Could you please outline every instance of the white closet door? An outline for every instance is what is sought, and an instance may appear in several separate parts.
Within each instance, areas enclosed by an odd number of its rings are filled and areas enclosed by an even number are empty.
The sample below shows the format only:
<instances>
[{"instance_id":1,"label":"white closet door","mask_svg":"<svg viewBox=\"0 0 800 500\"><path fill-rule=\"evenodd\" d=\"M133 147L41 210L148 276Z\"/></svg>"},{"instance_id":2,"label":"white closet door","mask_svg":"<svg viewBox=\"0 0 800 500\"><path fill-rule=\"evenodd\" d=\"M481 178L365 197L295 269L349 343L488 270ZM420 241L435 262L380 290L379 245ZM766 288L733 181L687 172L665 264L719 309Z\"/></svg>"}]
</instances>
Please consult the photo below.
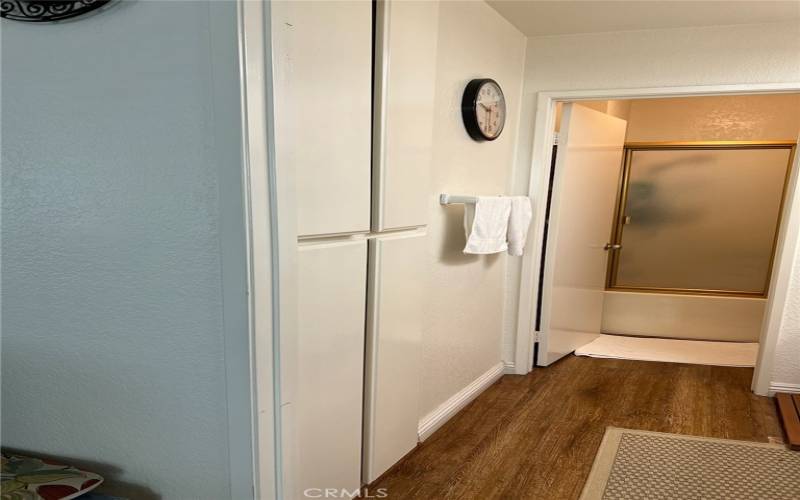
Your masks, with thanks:
<instances>
[{"instance_id":1,"label":"white closet door","mask_svg":"<svg viewBox=\"0 0 800 500\"><path fill-rule=\"evenodd\" d=\"M276 122L280 124L276 132L276 154L279 163L295 171L296 184L298 234L303 236L368 231L370 227L370 188L372 28L372 7L369 1L283 1L272 3L275 57L275 79L274 86Z\"/></svg>"},{"instance_id":2,"label":"white closet door","mask_svg":"<svg viewBox=\"0 0 800 500\"><path fill-rule=\"evenodd\" d=\"M429 206L429 181L431 161L438 32L439 2L405 1L382 1L377 3L375 80L375 122L373 160L374 165L373 174L373 230L380 231L392 228L402 228L426 225Z\"/></svg>"},{"instance_id":3,"label":"white closet door","mask_svg":"<svg viewBox=\"0 0 800 500\"><path fill-rule=\"evenodd\" d=\"M297 356L299 361L296 375L295 440L297 495L293 498L304 498L302 491L309 488L344 488L351 490L360 487L361 470L364 325L366 297L367 244L365 239L301 245L298 254L298 325Z\"/></svg>"},{"instance_id":4,"label":"white closet door","mask_svg":"<svg viewBox=\"0 0 800 500\"><path fill-rule=\"evenodd\" d=\"M416 446L418 439L420 384L420 349L422 338L422 313L425 273L423 267L427 251L425 233L419 231L378 237L370 241L370 287L366 371L367 387L365 393L365 440L364 479L369 484Z\"/></svg>"}]
</instances>

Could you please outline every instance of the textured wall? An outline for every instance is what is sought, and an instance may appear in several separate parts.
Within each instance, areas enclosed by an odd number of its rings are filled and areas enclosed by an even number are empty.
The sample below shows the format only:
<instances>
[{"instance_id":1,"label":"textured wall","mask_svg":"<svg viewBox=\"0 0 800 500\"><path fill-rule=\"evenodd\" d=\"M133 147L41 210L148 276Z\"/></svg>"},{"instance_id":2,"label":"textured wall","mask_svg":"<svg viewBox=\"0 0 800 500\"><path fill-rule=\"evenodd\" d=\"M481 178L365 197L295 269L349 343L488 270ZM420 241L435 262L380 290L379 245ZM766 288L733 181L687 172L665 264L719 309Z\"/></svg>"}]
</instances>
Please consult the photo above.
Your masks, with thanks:
<instances>
[{"instance_id":1,"label":"textured wall","mask_svg":"<svg viewBox=\"0 0 800 500\"><path fill-rule=\"evenodd\" d=\"M525 86L518 153L514 179L514 191L526 193L529 179L536 93L544 90L616 89L620 88L782 82L800 81L800 26L795 23L764 24L640 31L528 38ZM507 287L508 314L516 314L516 300L519 284L517 263L509 261ZM778 349L793 350L797 355L794 359L800 359L800 336L786 330ZM512 320L506 321L508 327L504 336L504 359L513 360L515 333ZM787 364L779 360L775 378L787 382L790 371L800 384L800 367L790 369Z\"/></svg>"},{"instance_id":2,"label":"textured wall","mask_svg":"<svg viewBox=\"0 0 800 500\"><path fill-rule=\"evenodd\" d=\"M776 94L771 95L717 96L681 98L631 100L626 141L633 142L662 141L686 141L795 140L800 132L800 94Z\"/></svg>"},{"instance_id":3,"label":"textured wall","mask_svg":"<svg viewBox=\"0 0 800 500\"><path fill-rule=\"evenodd\" d=\"M504 255L484 256L464 255L463 206L442 207L438 203L438 193L445 192L459 194L503 194L508 189L514 156L523 74L525 37L484 2L441 2L440 13L436 84L429 238L429 263L430 275L423 346L423 370L421 416L427 414L500 361L501 336L503 321ZM492 77L502 86L507 99L508 115L504 133L494 142L476 143L465 132L460 113L460 103L464 87L471 78Z\"/></svg>"},{"instance_id":4,"label":"textured wall","mask_svg":"<svg viewBox=\"0 0 800 500\"><path fill-rule=\"evenodd\" d=\"M101 473L109 482L106 490L134 498L229 498L236 495L229 465L234 444L249 443L249 421L230 432L229 420L248 408L229 408L227 384L248 358L226 359L226 331L246 341L238 77L235 3L229 2L117 2L94 15L61 23L42 25L2 21L2 222L2 434L4 446L71 459Z\"/></svg>"},{"instance_id":5,"label":"textured wall","mask_svg":"<svg viewBox=\"0 0 800 500\"><path fill-rule=\"evenodd\" d=\"M781 327L781 334L776 345L774 373L772 379L772 383L795 385L800 390L800 252L797 253L794 262L787 305Z\"/></svg>"}]
</instances>

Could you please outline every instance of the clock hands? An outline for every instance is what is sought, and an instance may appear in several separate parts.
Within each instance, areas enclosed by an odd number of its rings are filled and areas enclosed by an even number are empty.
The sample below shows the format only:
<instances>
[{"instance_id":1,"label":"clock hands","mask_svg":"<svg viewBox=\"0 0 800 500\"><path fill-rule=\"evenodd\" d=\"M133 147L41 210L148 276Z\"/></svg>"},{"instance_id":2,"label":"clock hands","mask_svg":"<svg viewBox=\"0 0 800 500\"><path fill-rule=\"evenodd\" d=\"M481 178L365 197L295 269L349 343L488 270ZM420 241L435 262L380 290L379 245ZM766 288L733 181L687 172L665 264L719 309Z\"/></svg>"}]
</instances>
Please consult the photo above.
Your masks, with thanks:
<instances>
[{"instance_id":1,"label":"clock hands","mask_svg":"<svg viewBox=\"0 0 800 500\"><path fill-rule=\"evenodd\" d=\"M488 106L485 104L481 102L477 103L483 107L486 111L488 115L487 118L487 131L491 131L491 127L492 113L494 109L494 106Z\"/></svg>"}]
</instances>

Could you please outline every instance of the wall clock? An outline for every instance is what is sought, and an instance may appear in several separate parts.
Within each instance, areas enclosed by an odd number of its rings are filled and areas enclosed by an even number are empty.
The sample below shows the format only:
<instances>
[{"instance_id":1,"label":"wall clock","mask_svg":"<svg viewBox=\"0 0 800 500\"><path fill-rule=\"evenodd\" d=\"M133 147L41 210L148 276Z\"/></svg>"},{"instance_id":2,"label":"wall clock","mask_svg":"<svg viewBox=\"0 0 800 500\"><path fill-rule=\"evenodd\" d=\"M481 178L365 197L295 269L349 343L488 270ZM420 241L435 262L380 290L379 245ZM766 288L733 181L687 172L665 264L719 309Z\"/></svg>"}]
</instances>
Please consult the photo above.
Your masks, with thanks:
<instances>
[{"instance_id":1,"label":"wall clock","mask_svg":"<svg viewBox=\"0 0 800 500\"><path fill-rule=\"evenodd\" d=\"M497 82L491 79L473 79L467 85L463 95L461 109L465 127L470 137L478 142L495 140L502 132L506 116L506 104L502 90Z\"/></svg>"}]
</instances>

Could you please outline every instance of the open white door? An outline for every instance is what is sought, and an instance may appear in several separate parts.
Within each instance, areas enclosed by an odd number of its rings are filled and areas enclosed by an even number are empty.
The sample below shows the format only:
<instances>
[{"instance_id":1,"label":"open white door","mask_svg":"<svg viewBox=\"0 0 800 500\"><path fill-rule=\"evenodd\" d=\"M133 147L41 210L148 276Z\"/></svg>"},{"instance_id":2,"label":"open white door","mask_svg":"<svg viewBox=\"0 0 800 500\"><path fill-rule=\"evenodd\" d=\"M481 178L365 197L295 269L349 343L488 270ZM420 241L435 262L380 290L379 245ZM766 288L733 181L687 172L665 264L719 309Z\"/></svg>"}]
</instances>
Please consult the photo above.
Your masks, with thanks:
<instances>
[{"instance_id":1,"label":"open white door","mask_svg":"<svg viewBox=\"0 0 800 500\"><path fill-rule=\"evenodd\" d=\"M541 323L538 365L546 366L594 339L600 334L607 261L610 252L605 247L610 240L619 182L627 121L575 104L564 104L555 170L543 279Z\"/></svg>"}]
</instances>

